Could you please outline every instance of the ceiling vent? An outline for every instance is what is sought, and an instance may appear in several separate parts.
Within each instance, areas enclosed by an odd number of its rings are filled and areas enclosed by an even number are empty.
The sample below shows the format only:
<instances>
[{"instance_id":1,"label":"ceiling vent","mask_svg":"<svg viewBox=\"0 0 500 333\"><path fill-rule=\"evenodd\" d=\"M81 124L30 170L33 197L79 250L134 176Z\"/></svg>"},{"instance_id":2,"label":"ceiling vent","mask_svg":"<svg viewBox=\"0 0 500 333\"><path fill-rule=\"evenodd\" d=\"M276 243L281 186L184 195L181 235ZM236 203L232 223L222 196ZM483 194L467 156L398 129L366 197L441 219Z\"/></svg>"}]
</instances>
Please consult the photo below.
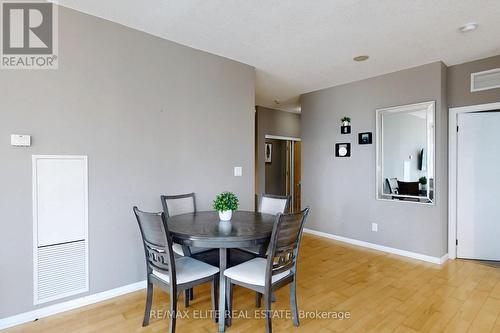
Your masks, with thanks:
<instances>
[{"instance_id":1,"label":"ceiling vent","mask_svg":"<svg viewBox=\"0 0 500 333\"><path fill-rule=\"evenodd\" d=\"M495 69L471 74L471 92L475 92L493 89L500 88L500 68Z\"/></svg>"}]
</instances>

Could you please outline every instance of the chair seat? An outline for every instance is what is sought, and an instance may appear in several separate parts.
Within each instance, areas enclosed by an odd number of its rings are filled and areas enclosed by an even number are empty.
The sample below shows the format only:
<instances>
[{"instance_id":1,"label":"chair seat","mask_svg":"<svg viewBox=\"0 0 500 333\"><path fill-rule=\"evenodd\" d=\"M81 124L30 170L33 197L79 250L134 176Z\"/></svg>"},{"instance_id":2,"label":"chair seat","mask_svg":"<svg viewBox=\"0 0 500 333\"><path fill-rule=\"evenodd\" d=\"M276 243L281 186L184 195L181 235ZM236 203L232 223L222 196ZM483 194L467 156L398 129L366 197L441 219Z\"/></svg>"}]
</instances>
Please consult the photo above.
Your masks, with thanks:
<instances>
[{"instance_id":1,"label":"chair seat","mask_svg":"<svg viewBox=\"0 0 500 333\"><path fill-rule=\"evenodd\" d=\"M183 284L189 282L194 281L217 274L219 272L219 268L213 266L197 260L190 257L181 257L177 259L176 258L175 263L177 284ZM153 275L164 281L168 283L170 282L168 274L153 270Z\"/></svg>"},{"instance_id":2,"label":"chair seat","mask_svg":"<svg viewBox=\"0 0 500 333\"><path fill-rule=\"evenodd\" d=\"M184 256L184 252L182 247L183 246L177 243L173 243L172 247L173 251L179 255ZM190 247L190 250L192 254L195 254L211 250L211 248L194 247Z\"/></svg>"},{"instance_id":3,"label":"chair seat","mask_svg":"<svg viewBox=\"0 0 500 333\"><path fill-rule=\"evenodd\" d=\"M267 259L261 258L255 258L253 259L238 265L230 268L224 271L224 275L232 280L234 280L253 285L264 286L265 284L265 278L267 262ZM284 278L288 276L292 272L288 270L281 273L277 274L272 277L272 283L275 283Z\"/></svg>"}]
</instances>

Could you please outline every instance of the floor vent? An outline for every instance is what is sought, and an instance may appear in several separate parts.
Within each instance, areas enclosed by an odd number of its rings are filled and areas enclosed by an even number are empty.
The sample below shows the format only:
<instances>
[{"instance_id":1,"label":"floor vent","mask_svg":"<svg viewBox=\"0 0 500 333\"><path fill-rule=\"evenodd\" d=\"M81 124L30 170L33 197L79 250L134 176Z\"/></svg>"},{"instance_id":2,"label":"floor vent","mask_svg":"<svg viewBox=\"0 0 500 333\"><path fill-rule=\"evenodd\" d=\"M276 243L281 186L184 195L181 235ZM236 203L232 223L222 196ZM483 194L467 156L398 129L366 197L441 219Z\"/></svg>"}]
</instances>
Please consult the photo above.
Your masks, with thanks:
<instances>
[{"instance_id":1,"label":"floor vent","mask_svg":"<svg viewBox=\"0 0 500 333\"><path fill-rule=\"evenodd\" d=\"M493 89L500 88L500 68L495 69L471 74L471 92L475 92Z\"/></svg>"},{"instance_id":2,"label":"floor vent","mask_svg":"<svg viewBox=\"0 0 500 333\"><path fill-rule=\"evenodd\" d=\"M86 257L86 251L85 240L66 243L39 247L37 258L38 262L37 281L37 303L42 303L83 292L87 290Z\"/></svg>"}]
</instances>

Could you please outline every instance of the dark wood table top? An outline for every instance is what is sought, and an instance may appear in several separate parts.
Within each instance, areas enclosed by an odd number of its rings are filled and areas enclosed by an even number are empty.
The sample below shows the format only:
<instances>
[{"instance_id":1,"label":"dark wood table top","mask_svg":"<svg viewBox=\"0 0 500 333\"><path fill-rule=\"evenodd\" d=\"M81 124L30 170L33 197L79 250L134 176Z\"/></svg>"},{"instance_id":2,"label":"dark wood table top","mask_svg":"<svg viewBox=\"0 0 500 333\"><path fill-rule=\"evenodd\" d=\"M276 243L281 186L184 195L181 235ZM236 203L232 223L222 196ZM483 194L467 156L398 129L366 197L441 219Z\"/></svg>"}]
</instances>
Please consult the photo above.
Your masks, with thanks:
<instances>
[{"instance_id":1,"label":"dark wood table top","mask_svg":"<svg viewBox=\"0 0 500 333\"><path fill-rule=\"evenodd\" d=\"M184 245L189 246L212 248L230 248L249 247L267 243L271 235L275 219L273 215L254 212L242 211L233 212L232 218L230 222L221 222L217 211L202 211L200 212L179 215L167 218L168 227L174 242Z\"/></svg>"}]
</instances>

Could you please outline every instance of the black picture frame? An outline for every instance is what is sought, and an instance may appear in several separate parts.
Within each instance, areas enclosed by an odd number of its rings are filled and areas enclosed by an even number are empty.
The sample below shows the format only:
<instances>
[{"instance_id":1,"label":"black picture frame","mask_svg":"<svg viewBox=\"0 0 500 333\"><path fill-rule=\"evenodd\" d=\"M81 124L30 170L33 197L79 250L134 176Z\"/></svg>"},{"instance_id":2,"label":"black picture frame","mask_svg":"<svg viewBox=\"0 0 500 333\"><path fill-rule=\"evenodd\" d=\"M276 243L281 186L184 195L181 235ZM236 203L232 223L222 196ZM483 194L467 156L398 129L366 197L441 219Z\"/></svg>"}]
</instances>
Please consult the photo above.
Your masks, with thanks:
<instances>
[{"instance_id":1,"label":"black picture frame","mask_svg":"<svg viewBox=\"0 0 500 333\"><path fill-rule=\"evenodd\" d=\"M363 132L358 134L358 143L361 145L372 144L372 132Z\"/></svg>"},{"instance_id":2,"label":"black picture frame","mask_svg":"<svg viewBox=\"0 0 500 333\"><path fill-rule=\"evenodd\" d=\"M347 126L341 126L341 134L350 134L351 132L351 126L349 125Z\"/></svg>"},{"instance_id":3,"label":"black picture frame","mask_svg":"<svg viewBox=\"0 0 500 333\"><path fill-rule=\"evenodd\" d=\"M336 143L335 148L335 156L338 157L350 157L351 155L351 144L349 143ZM345 155L341 149L343 148L345 148Z\"/></svg>"}]
</instances>

